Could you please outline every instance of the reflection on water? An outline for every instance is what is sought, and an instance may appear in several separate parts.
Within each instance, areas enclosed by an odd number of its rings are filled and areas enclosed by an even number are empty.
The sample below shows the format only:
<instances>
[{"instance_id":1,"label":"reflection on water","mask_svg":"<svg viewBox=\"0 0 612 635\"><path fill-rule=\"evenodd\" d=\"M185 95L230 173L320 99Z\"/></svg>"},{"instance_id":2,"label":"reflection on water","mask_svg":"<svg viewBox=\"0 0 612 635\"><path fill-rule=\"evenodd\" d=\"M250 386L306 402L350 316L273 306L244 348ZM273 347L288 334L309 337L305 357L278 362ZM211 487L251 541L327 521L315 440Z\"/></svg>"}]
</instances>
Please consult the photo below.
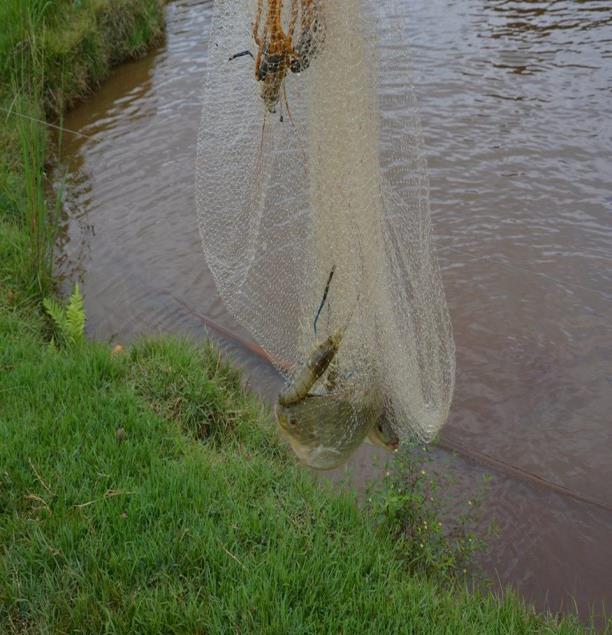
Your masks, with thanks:
<instances>
[{"instance_id":1,"label":"reflection on water","mask_svg":"<svg viewBox=\"0 0 612 635\"><path fill-rule=\"evenodd\" d=\"M494 0L417 0L409 4L415 82L421 106L430 171L435 233L453 320L458 357L456 396L443 442L467 447L478 456L451 459L462 483L469 484L482 473L484 460L494 476L486 517L496 516L501 533L484 565L504 583L513 583L540 605L572 607L572 596L584 612L590 603L612 602L612 511L612 403L612 154L612 10L597 0L541 2ZM203 314L242 337L248 337L227 315L206 269L195 224L193 170L211 3L181 0L168 7L168 42L150 58L121 67L94 98L68 116L65 125L91 137L66 139L62 164L67 173L65 271L83 271L89 334L94 337L125 340L143 332L220 333L198 315ZM225 346L241 360L253 385L269 396L278 388L278 378L255 356L227 340ZM376 472L366 447L351 462L363 479ZM540 484L540 477L600 504L591 506Z\"/></svg>"}]
</instances>

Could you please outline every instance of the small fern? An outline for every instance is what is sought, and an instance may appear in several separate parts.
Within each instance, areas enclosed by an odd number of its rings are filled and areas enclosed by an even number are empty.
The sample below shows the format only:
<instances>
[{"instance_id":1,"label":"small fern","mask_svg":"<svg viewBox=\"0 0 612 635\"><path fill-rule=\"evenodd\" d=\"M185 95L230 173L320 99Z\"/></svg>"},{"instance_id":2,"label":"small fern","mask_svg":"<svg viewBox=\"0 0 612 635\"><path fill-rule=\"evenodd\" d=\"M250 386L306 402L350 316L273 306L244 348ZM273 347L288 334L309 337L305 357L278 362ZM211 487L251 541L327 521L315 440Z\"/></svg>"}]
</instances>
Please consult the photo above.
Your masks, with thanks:
<instances>
[{"instance_id":1,"label":"small fern","mask_svg":"<svg viewBox=\"0 0 612 635\"><path fill-rule=\"evenodd\" d=\"M43 306L51 318L56 331L58 335L67 332L67 322L65 314L65 310L54 298L45 298L43 301Z\"/></svg>"},{"instance_id":2,"label":"small fern","mask_svg":"<svg viewBox=\"0 0 612 635\"><path fill-rule=\"evenodd\" d=\"M66 307L63 306L53 298L45 298L43 301L43 306L51 318L55 331L55 335L52 341L56 341L63 346L74 346L80 344L84 339L85 315L83 298L77 282Z\"/></svg>"},{"instance_id":3,"label":"small fern","mask_svg":"<svg viewBox=\"0 0 612 635\"><path fill-rule=\"evenodd\" d=\"M71 344L76 344L81 343L84 339L85 317L83 297L77 282L65 311L67 331L67 338Z\"/></svg>"}]
</instances>

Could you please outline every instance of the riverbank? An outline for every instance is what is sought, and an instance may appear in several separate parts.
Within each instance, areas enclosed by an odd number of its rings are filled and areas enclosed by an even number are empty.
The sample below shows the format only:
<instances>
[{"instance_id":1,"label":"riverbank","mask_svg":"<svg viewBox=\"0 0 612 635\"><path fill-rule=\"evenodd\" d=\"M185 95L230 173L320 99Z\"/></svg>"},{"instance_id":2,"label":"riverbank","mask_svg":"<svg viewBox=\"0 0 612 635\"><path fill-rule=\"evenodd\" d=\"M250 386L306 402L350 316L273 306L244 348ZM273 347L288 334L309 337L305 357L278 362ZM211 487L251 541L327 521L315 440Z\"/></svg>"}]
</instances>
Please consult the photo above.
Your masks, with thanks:
<instances>
[{"instance_id":1,"label":"riverbank","mask_svg":"<svg viewBox=\"0 0 612 635\"><path fill-rule=\"evenodd\" d=\"M59 223L57 207L49 198L45 173L46 162L54 150L49 145L49 129L43 122L60 123L63 112L97 88L118 62L140 56L163 37L164 0L95 0L43 2L39 0L8 0L0 6L0 134L0 222L12 224L25 229L26 247L21 249L17 270L21 275L15 293L23 289L27 295L43 296L53 288L52 247Z\"/></svg>"},{"instance_id":2,"label":"riverbank","mask_svg":"<svg viewBox=\"0 0 612 635\"><path fill-rule=\"evenodd\" d=\"M143 344L114 357L107 346L90 343L66 352L52 349L35 332L31 322L4 310L1 320L4 345L0 359L3 408L0 426L0 543L4 547L0 567L0 623L2 632L235 632L446 632L500 633L577 632L571 625L556 626L522 606L516 599L470 594L458 586L443 586L423 575L411 574L390 531L360 512L353 498L316 484L275 440L269 416L253 398L243 394L237 375L223 366L213 350L170 341Z\"/></svg>"},{"instance_id":3,"label":"riverbank","mask_svg":"<svg viewBox=\"0 0 612 635\"><path fill-rule=\"evenodd\" d=\"M50 326L41 313L40 299L53 291L50 260L53 232L44 189L45 129L37 124L4 119L0 240L0 499L0 624L2 632L225 632L238 630L250 632L578 632L573 623L554 624L509 596L500 601L489 595L468 593L459 585L415 570L391 527L358 510L354 498L317 485L276 440L270 413L242 391L237 375L220 363L216 350L173 341L145 343L113 356L109 347L93 342L58 350L47 343ZM63 79L59 88L46 65L25 64L2 99L11 109L17 102L42 119L86 93L105 75L78 71L82 81ZM155 2L95 2L80 5L67 16L58 14L47 14L49 33L30 17L34 30L0 48L4 73L19 42L64 42L67 51L59 66L68 71L84 59L73 51L88 50L93 40L86 36L74 50L63 39L68 24L90 24L91 10L144 10ZM102 31L109 48L107 63L142 52L148 42L159 37L159 28L132 32L124 12L121 19L96 22L101 30L114 23L118 36ZM47 60L54 49L36 45L36 59ZM84 89L67 93L65 85ZM86 32L97 38L97 26Z\"/></svg>"}]
</instances>

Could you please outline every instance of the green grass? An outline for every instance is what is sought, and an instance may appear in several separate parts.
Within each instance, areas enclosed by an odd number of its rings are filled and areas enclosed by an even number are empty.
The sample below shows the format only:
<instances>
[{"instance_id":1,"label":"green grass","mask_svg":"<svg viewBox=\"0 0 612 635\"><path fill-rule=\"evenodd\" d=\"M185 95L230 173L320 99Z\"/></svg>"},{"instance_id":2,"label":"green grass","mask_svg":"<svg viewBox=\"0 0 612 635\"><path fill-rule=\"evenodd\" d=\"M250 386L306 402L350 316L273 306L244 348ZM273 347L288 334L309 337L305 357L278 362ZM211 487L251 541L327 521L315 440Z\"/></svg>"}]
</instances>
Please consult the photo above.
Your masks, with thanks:
<instances>
[{"instance_id":1,"label":"green grass","mask_svg":"<svg viewBox=\"0 0 612 635\"><path fill-rule=\"evenodd\" d=\"M242 392L237 375L220 362L216 351L175 341L143 343L127 353L113 356L108 346L94 345L59 351L47 346L26 327L12 330L0 354L0 550L0 632L119 632L387 633L398 632L433 633L578 633L570 623L559 626L536 615L510 596L502 602L451 586L443 587L405 567L392 533L362 513L351 496L320 487L309 474L298 468L272 432L270 416L257 401Z\"/></svg>"},{"instance_id":2,"label":"green grass","mask_svg":"<svg viewBox=\"0 0 612 635\"><path fill-rule=\"evenodd\" d=\"M499 600L487 593L469 592L449 573L463 557L462 545L449 546L440 530L424 532L419 526L435 527L433 511L422 506L423 480L417 477L409 488L379 492L371 510L360 509L352 496L317 484L276 440L270 413L241 389L238 375L222 363L216 350L176 341L145 341L124 354L113 355L107 346L58 337L40 302L53 291L51 251L55 234L54 202L48 202L45 166L51 143L43 124L0 112L0 512L0 633L565 633L582 631L572 619L560 623L538 614L511 595ZM0 11L0 106L42 120L60 117L62 110L96 88L116 62L141 54L162 32L160 0L1 0Z\"/></svg>"},{"instance_id":3,"label":"green grass","mask_svg":"<svg viewBox=\"0 0 612 635\"><path fill-rule=\"evenodd\" d=\"M16 77L21 85L42 82L44 103L47 113L57 114L95 88L107 76L111 66L121 61L143 54L152 43L160 39L163 31L163 0L4 0L0 5L0 24L4 25L0 33L0 85L7 89Z\"/></svg>"},{"instance_id":4,"label":"green grass","mask_svg":"<svg viewBox=\"0 0 612 635\"><path fill-rule=\"evenodd\" d=\"M96 88L108 75L112 66L122 60L139 56L161 37L163 25L163 0L3 0L0 4L0 142L0 219L18 224L27 238L28 244L21 257L22 286L40 299L53 289L53 246L57 231L58 217L56 204L48 202L45 162L48 155L49 131L41 121L60 118L64 110Z\"/></svg>"}]
</instances>

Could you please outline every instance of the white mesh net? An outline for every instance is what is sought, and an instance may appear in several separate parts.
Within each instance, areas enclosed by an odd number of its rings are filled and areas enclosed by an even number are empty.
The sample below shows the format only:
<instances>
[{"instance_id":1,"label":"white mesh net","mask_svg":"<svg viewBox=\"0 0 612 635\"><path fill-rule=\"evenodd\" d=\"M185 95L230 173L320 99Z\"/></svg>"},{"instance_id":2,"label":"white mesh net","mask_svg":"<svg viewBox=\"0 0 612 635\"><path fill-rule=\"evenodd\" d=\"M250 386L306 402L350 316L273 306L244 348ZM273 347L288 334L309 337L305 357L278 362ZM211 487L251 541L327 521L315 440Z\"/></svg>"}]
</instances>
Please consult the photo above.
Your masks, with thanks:
<instances>
[{"instance_id":1,"label":"white mesh net","mask_svg":"<svg viewBox=\"0 0 612 635\"><path fill-rule=\"evenodd\" d=\"M250 332L290 382L318 343L339 330L344 334L333 364L334 381L322 377L309 392L354 404L352 415L343 424L355 439L363 437L363 399L377 402L400 439L415 436L428 442L438 431L448 415L454 380L454 344L438 266L432 251L428 188L417 109L413 94L405 90L408 65L406 25L394 12L394 3L368 0L216 0L210 40L208 72L197 160L197 209L204 252L219 291L229 310ZM327 297L315 326L315 318L332 271ZM255 58L238 54L249 48Z\"/></svg>"}]
</instances>

